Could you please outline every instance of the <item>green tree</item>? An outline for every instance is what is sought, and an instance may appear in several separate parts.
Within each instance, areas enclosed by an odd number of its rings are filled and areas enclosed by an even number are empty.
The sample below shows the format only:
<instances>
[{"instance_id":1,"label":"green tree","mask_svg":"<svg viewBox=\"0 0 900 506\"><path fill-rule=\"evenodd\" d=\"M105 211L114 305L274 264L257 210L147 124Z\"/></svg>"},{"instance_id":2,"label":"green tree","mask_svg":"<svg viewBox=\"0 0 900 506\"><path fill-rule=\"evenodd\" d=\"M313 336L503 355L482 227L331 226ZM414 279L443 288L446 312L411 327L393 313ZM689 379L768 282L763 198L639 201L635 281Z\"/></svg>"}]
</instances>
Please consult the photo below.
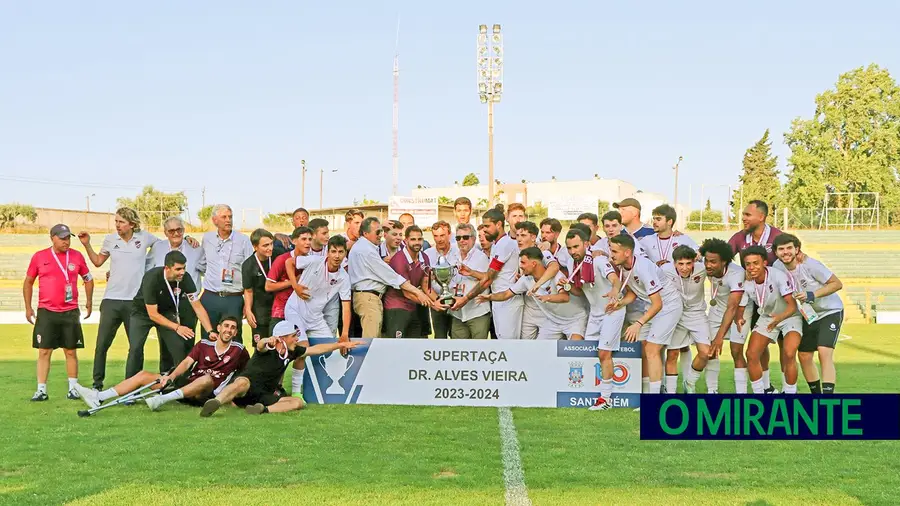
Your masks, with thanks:
<instances>
[{"instance_id":1,"label":"green tree","mask_svg":"<svg viewBox=\"0 0 900 506\"><path fill-rule=\"evenodd\" d=\"M0 228L6 228L13 227L19 218L23 219L29 223L33 223L37 218L37 212L33 206L16 203L9 204L4 204L0 205Z\"/></svg>"},{"instance_id":2,"label":"green tree","mask_svg":"<svg viewBox=\"0 0 900 506\"><path fill-rule=\"evenodd\" d=\"M548 217L548 208L544 206L541 202L535 202L535 204L526 208L526 215L528 218L528 220L538 224L544 219Z\"/></svg>"},{"instance_id":3,"label":"green tree","mask_svg":"<svg viewBox=\"0 0 900 506\"><path fill-rule=\"evenodd\" d=\"M900 187L897 170L900 165L900 89L887 70L873 64L866 67L860 67L840 75L835 87L815 96L815 113L811 119L796 118L784 138L792 153L787 162L791 168L785 190L788 205L795 210L821 207L826 191L847 192L879 192L882 221L888 225L890 215L896 216L900 205ZM856 197L854 204L858 207L865 207L875 203L870 199ZM829 204L845 206L850 203L837 198Z\"/></svg>"},{"instance_id":4,"label":"green tree","mask_svg":"<svg viewBox=\"0 0 900 506\"><path fill-rule=\"evenodd\" d=\"M687 227L688 230L700 230L702 222L702 230L707 231L719 231L724 230L724 220L722 211L707 209L702 210L702 217L700 210L691 211L689 215Z\"/></svg>"},{"instance_id":5,"label":"green tree","mask_svg":"<svg viewBox=\"0 0 900 506\"><path fill-rule=\"evenodd\" d=\"M138 212L143 226L147 228L159 228L164 220L169 217L182 214L187 206L187 197L184 192L168 193L156 189L152 186L148 185L134 198L121 197L117 199L117 207L129 207Z\"/></svg>"},{"instance_id":6,"label":"green tree","mask_svg":"<svg viewBox=\"0 0 900 506\"><path fill-rule=\"evenodd\" d=\"M201 224L205 224L209 223L211 219L214 206L212 205L206 205L199 210L197 214Z\"/></svg>"},{"instance_id":7,"label":"green tree","mask_svg":"<svg viewBox=\"0 0 900 506\"><path fill-rule=\"evenodd\" d=\"M263 224L267 227L273 229L280 229L290 228L292 225L291 217L290 216L274 213L268 213L263 219Z\"/></svg>"},{"instance_id":8,"label":"green tree","mask_svg":"<svg viewBox=\"0 0 900 506\"><path fill-rule=\"evenodd\" d=\"M480 180L475 173L468 173L463 179L462 186L476 186L480 184Z\"/></svg>"},{"instance_id":9,"label":"green tree","mask_svg":"<svg viewBox=\"0 0 900 506\"><path fill-rule=\"evenodd\" d=\"M704 212L707 212L712 210L711 201L712 200L708 198L705 206Z\"/></svg>"},{"instance_id":10,"label":"green tree","mask_svg":"<svg viewBox=\"0 0 900 506\"><path fill-rule=\"evenodd\" d=\"M612 209L611 203L607 201L602 200L598 200L598 216L602 216L605 213Z\"/></svg>"},{"instance_id":11,"label":"green tree","mask_svg":"<svg viewBox=\"0 0 900 506\"><path fill-rule=\"evenodd\" d=\"M780 204L781 185L777 168L777 157L771 153L771 142L768 128L763 135L753 146L746 150L743 159L743 171L740 177L740 186L734 191L732 198L731 213L735 218L740 217L742 211L741 207L742 201L744 205L751 200L764 200L772 208Z\"/></svg>"},{"instance_id":12,"label":"green tree","mask_svg":"<svg viewBox=\"0 0 900 506\"><path fill-rule=\"evenodd\" d=\"M455 200L445 196L439 196L438 199L438 204L441 205L453 205L454 201Z\"/></svg>"},{"instance_id":13,"label":"green tree","mask_svg":"<svg viewBox=\"0 0 900 506\"><path fill-rule=\"evenodd\" d=\"M488 205L488 200L485 198L479 198L476 204L476 208L481 209L487 209Z\"/></svg>"},{"instance_id":14,"label":"green tree","mask_svg":"<svg viewBox=\"0 0 900 506\"><path fill-rule=\"evenodd\" d=\"M368 199L364 193L362 200L354 199L353 203L355 207L356 206L360 206L375 205L382 203L377 200L372 199Z\"/></svg>"}]
</instances>

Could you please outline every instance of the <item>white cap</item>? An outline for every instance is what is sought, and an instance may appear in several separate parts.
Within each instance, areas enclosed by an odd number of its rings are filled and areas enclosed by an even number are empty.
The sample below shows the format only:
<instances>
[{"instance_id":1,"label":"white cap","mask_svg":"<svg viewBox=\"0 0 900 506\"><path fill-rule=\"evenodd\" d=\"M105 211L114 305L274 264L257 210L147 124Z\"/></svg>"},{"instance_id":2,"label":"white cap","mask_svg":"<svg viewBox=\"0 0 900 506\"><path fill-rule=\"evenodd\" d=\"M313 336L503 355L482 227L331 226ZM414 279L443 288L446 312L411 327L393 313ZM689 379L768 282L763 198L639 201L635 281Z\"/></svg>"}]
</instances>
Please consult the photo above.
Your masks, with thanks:
<instances>
[{"instance_id":1,"label":"white cap","mask_svg":"<svg viewBox=\"0 0 900 506\"><path fill-rule=\"evenodd\" d=\"M273 329L273 336L278 337L287 335L292 334L300 330L300 327L291 322L287 321L282 321L275 325Z\"/></svg>"}]
</instances>

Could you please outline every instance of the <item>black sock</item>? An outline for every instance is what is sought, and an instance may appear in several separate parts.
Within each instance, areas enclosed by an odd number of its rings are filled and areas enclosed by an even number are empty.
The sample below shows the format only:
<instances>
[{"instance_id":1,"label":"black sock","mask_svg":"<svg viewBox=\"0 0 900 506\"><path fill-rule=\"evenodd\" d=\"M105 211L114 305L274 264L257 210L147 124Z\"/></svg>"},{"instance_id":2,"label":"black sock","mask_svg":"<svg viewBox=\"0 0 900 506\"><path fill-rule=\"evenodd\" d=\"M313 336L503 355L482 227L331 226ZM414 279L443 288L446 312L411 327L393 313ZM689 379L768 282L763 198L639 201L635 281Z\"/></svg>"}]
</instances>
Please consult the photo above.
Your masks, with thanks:
<instances>
[{"instance_id":1,"label":"black sock","mask_svg":"<svg viewBox=\"0 0 900 506\"><path fill-rule=\"evenodd\" d=\"M816 380L815 382L808 382L809 387L811 395L812 394L821 394L822 392L822 384L820 380Z\"/></svg>"},{"instance_id":2,"label":"black sock","mask_svg":"<svg viewBox=\"0 0 900 506\"><path fill-rule=\"evenodd\" d=\"M823 383L822 386L822 393L827 394L834 394L835 390L835 384L833 383Z\"/></svg>"},{"instance_id":3,"label":"black sock","mask_svg":"<svg viewBox=\"0 0 900 506\"><path fill-rule=\"evenodd\" d=\"M263 414L268 413L269 413L269 411L268 406L264 406L264 408L262 412Z\"/></svg>"}]
</instances>

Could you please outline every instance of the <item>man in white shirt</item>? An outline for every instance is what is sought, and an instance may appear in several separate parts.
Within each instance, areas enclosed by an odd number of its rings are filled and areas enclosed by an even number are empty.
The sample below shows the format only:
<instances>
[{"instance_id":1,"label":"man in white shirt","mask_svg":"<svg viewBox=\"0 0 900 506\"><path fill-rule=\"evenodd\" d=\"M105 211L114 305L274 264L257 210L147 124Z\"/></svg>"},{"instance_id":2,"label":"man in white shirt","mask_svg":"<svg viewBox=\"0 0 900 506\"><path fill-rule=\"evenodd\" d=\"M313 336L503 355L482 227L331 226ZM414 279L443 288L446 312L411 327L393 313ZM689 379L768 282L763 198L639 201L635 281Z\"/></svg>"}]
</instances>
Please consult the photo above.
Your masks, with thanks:
<instances>
[{"instance_id":1,"label":"man in white shirt","mask_svg":"<svg viewBox=\"0 0 900 506\"><path fill-rule=\"evenodd\" d=\"M380 337L383 318L383 307L381 298L388 285L408 293L421 305L431 305L431 298L394 271L388 264L381 259L378 246L383 232L379 220L373 216L362 220L360 226L361 236L355 247L351 249L348 257L349 273L351 285L353 311L359 315L362 328L362 337L367 338Z\"/></svg>"},{"instance_id":2,"label":"man in white shirt","mask_svg":"<svg viewBox=\"0 0 900 506\"><path fill-rule=\"evenodd\" d=\"M328 250L327 245L329 241L329 225L328 221L321 218L316 218L309 221L309 227L311 231L311 246L308 255L324 257L328 255Z\"/></svg>"},{"instance_id":3,"label":"man in white shirt","mask_svg":"<svg viewBox=\"0 0 900 506\"><path fill-rule=\"evenodd\" d=\"M666 360L666 394L675 394L677 389L678 370L677 363L681 350L686 349L693 343L697 349L697 355L686 365L682 362L683 383L685 393L695 393L695 385L708 361L710 342L709 321L707 317L704 286L706 278L706 271L702 262L697 261L697 252L685 244L677 247L673 253L674 264L668 262L662 266L662 271L671 277L683 300L683 312L668 348Z\"/></svg>"},{"instance_id":4,"label":"man in white shirt","mask_svg":"<svg viewBox=\"0 0 900 506\"><path fill-rule=\"evenodd\" d=\"M572 273L573 261L567 250L566 246L558 241L562 228L560 221L554 218L546 218L540 222L540 230L541 242L538 246L543 250L549 252L564 270L568 273Z\"/></svg>"},{"instance_id":5,"label":"man in white shirt","mask_svg":"<svg viewBox=\"0 0 900 506\"><path fill-rule=\"evenodd\" d=\"M800 240L795 236L783 233L774 239L772 246L778 259L773 267L786 273L794 290L794 295L804 320L801 340L798 348L801 367L812 394L822 393L827 394L834 393L836 376L833 354L839 337L844 315L843 304L837 292L843 288L842 282L821 262L808 256L800 264L798 257L801 250ZM822 370L821 379L814 361L814 356L817 351Z\"/></svg>"},{"instance_id":6,"label":"man in white shirt","mask_svg":"<svg viewBox=\"0 0 900 506\"><path fill-rule=\"evenodd\" d=\"M446 258L448 264L452 266L460 265L460 254L458 246L450 240L450 224L442 220L432 224L432 233L435 245L424 251L432 268L437 265L438 258L442 256ZM431 307L430 314L434 338L439 339L449 338L452 324L452 317L449 311L437 311ZM441 286L431 274L432 291L437 295L441 293Z\"/></svg>"},{"instance_id":7,"label":"man in white shirt","mask_svg":"<svg viewBox=\"0 0 900 506\"><path fill-rule=\"evenodd\" d=\"M577 218L577 222L582 224L588 227L590 231L589 245L588 249L590 250L600 239L598 235L598 231L600 227L600 221L596 213L586 212L580 214ZM621 216L619 216L619 220L621 223Z\"/></svg>"},{"instance_id":8,"label":"man in white shirt","mask_svg":"<svg viewBox=\"0 0 900 506\"><path fill-rule=\"evenodd\" d=\"M199 268L204 274L202 283L203 291L200 301L212 321L220 321L223 316L240 316L244 314L243 299L242 265L245 260L255 253L249 237L244 234L233 230L233 214L230 206L219 204L213 208L212 220L217 230L204 234L201 248L202 252ZM232 340L242 344L242 326L238 326L238 334ZM208 339L205 329L203 329L202 339Z\"/></svg>"},{"instance_id":9,"label":"man in white shirt","mask_svg":"<svg viewBox=\"0 0 900 506\"><path fill-rule=\"evenodd\" d=\"M343 312L343 325L338 341L349 341L350 317L350 276L341 266L346 255L346 240L341 236L336 236L328 240L328 253L326 257L309 255L295 257L296 269L303 271L298 281L300 286L304 287L308 298L302 298L295 292L291 294L285 307L285 320L295 325L302 330L306 337L334 337L334 333L327 323L325 316L329 302L336 298L340 300ZM301 395L305 365L304 361L295 361L292 370L292 395L296 396ZM305 339L300 343L308 348L309 341Z\"/></svg>"},{"instance_id":10,"label":"man in white shirt","mask_svg":"<svg viewBox=\"0 0 900 506\"><path fill-rule=\"evenodd\" d=\"M677 217L675 209L664 203L652 210L652 222L654 233L643 237L639 241L647 257L659 266L673 261L673 254L675 249L682 245L688 246L695 251L699 250L698 244L685 234L675 236L673 228Z\"/></svg>"},{"instance_id":11,"label":"man in white shirt","mask_svg":"<svg viewBox=\"0 0 900 506\"><path fill-rule=\"evenodd\" d=\"M621 269L622 284L626 287L624 296L609 308L615 310L625 307L636 299L640 299L647 309L625 329L625 342L643 341L642 350L642 385L646 382L647 393L656 394L661 392L662 367L661 352L670 342L683 311L683 303L677 290L666 275L653 263L646 258L635 254L635 240L628 234L609 238L611 264Z\"/></svg>"},{"instance_id":12,"label":"man in white shirt","mask_svg":"<svg viewBox=\"0 0 900 506\"><path fill-rule=\"evenodd\" d=\"M474 225L463 223L457 226L455 238L455 242L459 249L459 269L450 283L456 297L462 298L484 277L489 269L490 260L483 252L474 246L478 240ZM474 301L470 301L458 310L449 312L452 318L450 337L454 339L487 339L490 326L490 305L478 304Z\"/></svg>"},{"instance_id":13,"label":"man in white shirt","mask_svg":"<svg viewBox=\"0 0 900 506\"><path fill-rule=\"evenodd\" d=\"M748 329L739 330L734 322L737 311L744 294L745 271L740 265L732 261L734 254L732 247L725 241L715 238L711 238L704 241L699 251L704 260L704 264L710 284L710 297L708 318L710 325L711 344L710 357L706 370L706 381L709 393L718 393L719 355L722 351L724 339L728 339L730 343L730 351L734 361L734 375L736 394L746 394L748 385L747 366L743 351L744 343L748 334Z\"/></svg>"},{"instance_id":14,"label":"man in white shirt","mask_svg":"<svg viewBox=\"0 0 900 506\"><path fill-rule=\"evenodd\" d=\"M485 279L476 285L464 296L458 299L451 309L455 311L460 309L489 287L492 293L502 293L514 285L519 266L519 249L515 240L505 233L505 217L500 209L494 208L484 213L482 220L486 239L491 241L491 260ZM492 303L491 308L495 334L498 339L521 339L522 318L524 302L520 296L501 302Z\"/></svg>"},{"instance_id":15,"label":"man in white shirt","mask_svg":"<svg viewBox=\"0 0 900 506\"><path fill-rule=\"evenodd\" d=\"M802 335L802 319L797 312L797 302L794 297L794 289L787 275L782 270L766 267L768 253L764 247L755 245L745 248L741 253L742 262L749 276L744 286L746 296L738 310L737 321L739 329L746 323L744 313L747 299L752 298L757 308L759 317L750 335L747 352L748 372L754 394L765 393L761 360L763 352L771 343L775 343L780 332L784 337L784 356L786 360L783 369L785 380L782 391L787 394L795 394L798 373L796 359L796 354Z\"/></svg>"}]
</instances>

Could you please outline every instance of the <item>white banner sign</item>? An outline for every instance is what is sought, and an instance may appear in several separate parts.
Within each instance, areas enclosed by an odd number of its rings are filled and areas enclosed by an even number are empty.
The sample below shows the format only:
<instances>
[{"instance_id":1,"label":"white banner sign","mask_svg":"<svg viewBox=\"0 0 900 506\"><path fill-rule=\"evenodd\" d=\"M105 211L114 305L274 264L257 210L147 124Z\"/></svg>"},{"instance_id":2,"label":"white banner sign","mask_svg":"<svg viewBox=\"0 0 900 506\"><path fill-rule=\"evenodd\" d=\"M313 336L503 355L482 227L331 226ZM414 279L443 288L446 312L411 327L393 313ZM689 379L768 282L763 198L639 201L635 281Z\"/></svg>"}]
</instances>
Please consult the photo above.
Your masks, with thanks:
<instances>
[{"instance_id":1,"label":"white banner sign","mask_svg":"<svg viewBox=\"0 0 900 506\"><path fill-rule=\"evenodd\" d=\"M548 215L559 220L576 220L580 214L587 212L598 213L598 199L596 195L585 196L583 195L574 195L563 198L549 200L547 204L548 211Z\"/></svg>"},{"instance_id":2,"label":"white banner sign","mask_svg":"<svg viewBox=\"0 0 900 506\"><path fill-rule=\"evenodd\" d=\"M546 407L586 407L592 405L599 394L601 376L595 341L442 340L424 339L370 339L369 345L356 348L345 358L338 352L307 358L303 393L307 403ZM638 407L641 388L640 343L623 344L619 352L614 353L613 390L613 407ZM330 342L335 340L310 338L311 345Z\"/></svg>"},{"instance_id":3,"label":"white banner sign","mask_svg":"<svg viewBox=\"0 0 900 506\"><path fill-rule=\"evenodd\" d=\"M407 213L413 216L417 225L423 228L429 227L438 220L438 197L415 197L393 196L389 198L388 219L395 220L399 219L399 216Z\"/></svg>"}]
</instances>

